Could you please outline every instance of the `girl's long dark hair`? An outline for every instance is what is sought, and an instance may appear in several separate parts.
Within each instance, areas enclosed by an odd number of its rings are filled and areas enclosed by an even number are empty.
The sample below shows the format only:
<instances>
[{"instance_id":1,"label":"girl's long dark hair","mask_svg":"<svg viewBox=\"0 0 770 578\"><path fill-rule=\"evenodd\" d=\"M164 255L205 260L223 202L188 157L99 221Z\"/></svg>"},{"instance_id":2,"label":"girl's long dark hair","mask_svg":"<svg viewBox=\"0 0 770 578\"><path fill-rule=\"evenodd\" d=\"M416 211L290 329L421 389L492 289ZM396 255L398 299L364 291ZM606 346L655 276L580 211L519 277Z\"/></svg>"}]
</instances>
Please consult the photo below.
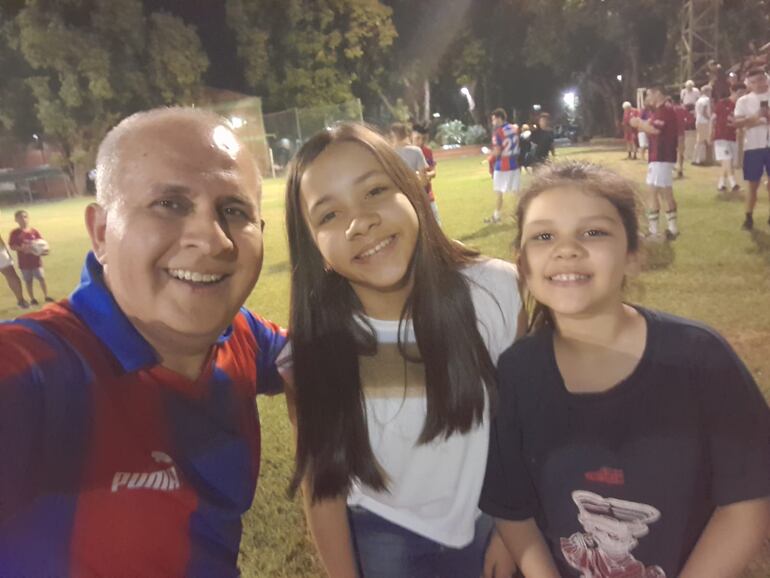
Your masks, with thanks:
<instances>
[{"instance_id":1,"label":"girl's long dark hair","mask_svg":"<svg viewBox=\"0 0 770 578\"><path fill-rule=\"evenodd\" d=\"M570 188L596 195L610 202L618 211L626 233L628 253L636 253L640 250L639 233L639 217L641 206L635 186L632 182L616 173L599 165L583 161L567 161L558 163L548 164L536 172L533 180L522 195L517 206L515 217L517 225L517 232L513 244L515 250L521 260L523 243L522 235L524 222L529 205L540 193L558 188ZM525 300L525 308L528 314L528 331L532 332L545 325L552 325L553 321L550 310L527 293Z\"/></svg>"},{"instance_id":2,"label":"girl's long dark hair","mask_svg":"<svg viewBox=\"0 0 770 578\"><path fill-rule=\"evenodd\" d=\"M419 233L410 268L415 284L402 312L401 323L412 319L421 361L425 365L427 416L418 442L423 443L458 432L466 432L481 422L484 414L485 388L492 404L496 385L494 366L478 329L468 282L459 270L477 260L479 254L446 237L435 221L422 185L380 134L363 124L342 124L313 136L300 150L291 165L286 190L286 215L291 264L291 307L289 331L293 350L297 429L295 469L290 491L294 493L302 480L306 480L314 500L347 495L354 480L378 490L387 490L387 481L370 447L359 367L359 355L376 351L375 336L355 321L356 314L363 313L360 303L346 278L324 270L324 262L308 228L302 209L301 180L306 170L331 143L355 142L373 154L398 189L406 195L418 215ZM408 358L404 344L398 342L403 357Z\"/></svg>"}]
</instances>

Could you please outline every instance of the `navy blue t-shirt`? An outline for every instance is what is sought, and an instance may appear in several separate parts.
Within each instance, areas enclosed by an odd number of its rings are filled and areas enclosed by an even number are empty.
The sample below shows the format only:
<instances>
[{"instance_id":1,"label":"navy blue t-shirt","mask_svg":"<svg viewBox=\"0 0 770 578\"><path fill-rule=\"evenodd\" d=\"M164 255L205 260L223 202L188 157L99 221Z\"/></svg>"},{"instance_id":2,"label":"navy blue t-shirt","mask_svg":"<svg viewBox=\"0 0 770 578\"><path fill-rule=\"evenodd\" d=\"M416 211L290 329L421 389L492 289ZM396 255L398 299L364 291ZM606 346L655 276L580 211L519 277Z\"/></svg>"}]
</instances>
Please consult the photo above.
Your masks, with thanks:
<instances>
[{"instance_id":1,"label":"navy blue t-shirt","mask_svg":"<svg viewBox=\"0 0 770 578\"><path fill-rule=\"evenodd\" d=\"M700 324L638 307L649 328L644 354L630 376L606 392L576 395L567 391L555 360L552 328L546 328L517 342L501 356L498 367L500 405L491 432L489 459L480 507L496 518L519 520L535 517L563 576L673 578L678 575L716 507L770 495L770 410L748 370L721 336Z\"/></svg>"}]
</instances>

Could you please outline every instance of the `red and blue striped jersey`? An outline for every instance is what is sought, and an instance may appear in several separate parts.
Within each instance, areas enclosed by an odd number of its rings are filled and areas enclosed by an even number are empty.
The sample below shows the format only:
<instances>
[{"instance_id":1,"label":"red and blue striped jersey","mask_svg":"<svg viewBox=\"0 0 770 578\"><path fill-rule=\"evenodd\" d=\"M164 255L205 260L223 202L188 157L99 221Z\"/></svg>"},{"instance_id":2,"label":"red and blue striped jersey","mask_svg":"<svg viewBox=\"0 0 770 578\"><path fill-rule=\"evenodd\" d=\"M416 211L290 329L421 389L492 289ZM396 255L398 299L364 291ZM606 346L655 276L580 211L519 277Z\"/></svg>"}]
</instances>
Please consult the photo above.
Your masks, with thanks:
<instances>
[{"instance_id":1,"label":"red and blue striped jersey","mask_svg":"<svg viewBox=\"0 0 770 578\"><path fill-rule=\"evenodd\" d=\"M242 529L241 516L250 507L256 487L260 457L260 431L255 397L257 393L280 393L283 388L274 363L287 338L281 329L243 309L215 344L201 376L193 381L159 365L156 353L122 313L103 282L101 266L90 253L79 286L67 300L0 326L0 576L220 577L238 575L237 560Z\"/></svg>"},{"instance_id":2,"label":"red and blue striped jersey","mask_svg":"<svg viewBox=\"0 0 770 578\"><path fill-rule=\"evenodd\" d=\"M517 160L519 152L519 138L514 128L511 124L506 122L501 126L496 128L493 134L492 141L492 146L497 152L495 158L494 171L510 171L518 169Z\"/></svg>"}]
</instances>

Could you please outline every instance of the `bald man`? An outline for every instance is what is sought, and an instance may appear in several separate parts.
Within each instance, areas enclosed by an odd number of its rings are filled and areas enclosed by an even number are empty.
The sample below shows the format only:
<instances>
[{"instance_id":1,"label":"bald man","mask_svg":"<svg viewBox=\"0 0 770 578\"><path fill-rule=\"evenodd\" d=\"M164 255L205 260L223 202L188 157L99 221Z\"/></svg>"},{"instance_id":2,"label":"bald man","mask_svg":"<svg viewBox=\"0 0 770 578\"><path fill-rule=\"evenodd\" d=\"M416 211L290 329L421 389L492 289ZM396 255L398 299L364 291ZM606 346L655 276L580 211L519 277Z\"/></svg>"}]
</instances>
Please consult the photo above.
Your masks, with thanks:
<instances>
[{"instance_id":1,"label":"bald man","mask_svg":"<svg viewBox=\"0 0 770 578\"><path fill-rule=\"evenodd\" d=\"M255 394L282 391L274 360L285 342L285 334L276 326L241 308L258 279L263 258L260 177L252 157L222 118L198 110L178 108L147 111L125 119L102 141L97 158L97 202L86 209L86 223L93 250L87 255L80 284L68 299L0 327L0 574L6 576L236 576L242 516L252 503L259 466L260 440Z\"/></svg>"}]
</instances>

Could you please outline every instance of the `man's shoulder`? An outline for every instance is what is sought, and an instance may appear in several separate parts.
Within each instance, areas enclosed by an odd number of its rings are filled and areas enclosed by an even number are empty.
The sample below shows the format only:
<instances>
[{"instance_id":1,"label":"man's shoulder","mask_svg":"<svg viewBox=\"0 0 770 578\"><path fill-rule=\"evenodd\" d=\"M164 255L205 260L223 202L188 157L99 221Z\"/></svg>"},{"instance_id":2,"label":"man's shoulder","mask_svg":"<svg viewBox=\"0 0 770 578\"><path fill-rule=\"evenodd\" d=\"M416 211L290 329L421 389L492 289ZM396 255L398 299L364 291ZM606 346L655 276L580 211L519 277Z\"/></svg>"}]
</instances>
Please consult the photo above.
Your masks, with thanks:
<instances>
[{"instance_id":1,"label":"man's shoulder","mask_svg":"<svg viewBox=\"0 0 770 578\"><path fill-rule=\"evenodd\" d=\"M400 148L400 150L409 152L409 153L413 154L418 153L422 153L422 152L421 148L414 145L404 145L404 146Z\"/></svg>"},{"instance_id":2,"label":"man's shoulder","mask_svg":"<svg viewBox=\"0 0 770 578\"><path fill-rule=\"evenodd\" d=\"M245 307L242 307L236 317L233 324L233 334L251 334L256 338L258 343L265 339L276 342L282 347L285 343L287 339L287 331L279 324L269 320Z\"/></svg>"},{"instance_id":3,"label":"man's shoulder","mask_svg":"<svg viewBox=\"0 0 770 578\"><path fill-rule=\"evenodd\" d=\"M20 317L14 320L0 323L0 339L3 345L0 349L0 382L22 378L24 376L35 376L40 379L53 378L61 378L68 374L76 367L81 366L84 358L78 351L77 347L91 348L96 339L82 322L66 307L60 304L46 306L44 310Z\"/></svg>"},{"instance_id":4,"label":"man's shoulder","mask_svg":"<svg viewBox=\"0 0 770 578\"><path fill-rule=\"evenodd\" d=\"M736 107L743 107L754 101L757 96L752 93L747 93L737 99L736 103Z\"/></svg>"}]
</instances>

